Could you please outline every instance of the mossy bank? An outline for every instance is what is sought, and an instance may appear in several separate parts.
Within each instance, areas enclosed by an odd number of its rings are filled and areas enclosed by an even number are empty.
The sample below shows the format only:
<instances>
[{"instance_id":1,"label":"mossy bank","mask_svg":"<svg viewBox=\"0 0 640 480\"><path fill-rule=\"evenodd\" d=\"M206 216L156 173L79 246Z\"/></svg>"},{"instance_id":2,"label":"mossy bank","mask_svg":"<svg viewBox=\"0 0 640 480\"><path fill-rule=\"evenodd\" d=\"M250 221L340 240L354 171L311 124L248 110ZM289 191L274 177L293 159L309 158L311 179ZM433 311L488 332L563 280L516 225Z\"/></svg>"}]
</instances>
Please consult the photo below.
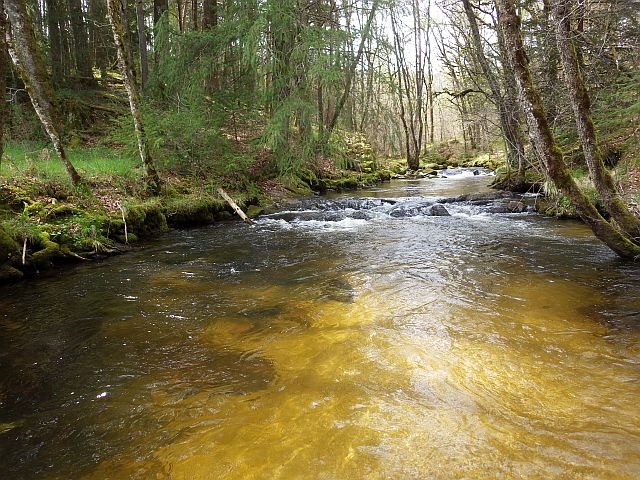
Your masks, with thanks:
<instances>
[{"instance_id":1,"label":"mossy bank","mask_svg":"<svg viewBox=\"0 0 640 480\"><path fill-rule=\"evenodd\" d=\"M233 219L233 209L221 199L205 191L194 193L167 193L151 198L130 197L108 203L92 192L77 190L67 187L56 190L33 192L16 185L4 184L0 186L0 283L13 282L65 263L87 260L125 251L142 239L176 228L206 225L218 221L227 221ZM256 206L266 199L245 193L234 193L233 198L240 207L255 215L261 211Z\"/></svg>"}]
</instances>

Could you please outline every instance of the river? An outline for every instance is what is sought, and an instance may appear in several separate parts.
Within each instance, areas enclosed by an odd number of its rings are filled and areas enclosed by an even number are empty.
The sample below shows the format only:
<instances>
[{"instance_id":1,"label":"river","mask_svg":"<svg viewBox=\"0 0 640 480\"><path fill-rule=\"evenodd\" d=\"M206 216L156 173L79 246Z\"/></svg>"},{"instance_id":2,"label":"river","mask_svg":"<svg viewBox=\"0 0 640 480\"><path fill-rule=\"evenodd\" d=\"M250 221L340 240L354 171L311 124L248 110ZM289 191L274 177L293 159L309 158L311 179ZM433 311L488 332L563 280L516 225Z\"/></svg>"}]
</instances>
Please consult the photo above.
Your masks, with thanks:
<instances>
[{"instance_id":1,"label":"river","mask_svg":"<svg viewBox=\"0 0 640 480\"><path fill-rule=\"evenodd\" d=\"M0 476L9 479L369 479L550 478L639 479L640 475L640 266L621 262L580 223L543 218L533 213L497 214L464 202L446 204L451 216L429 216L412 207L438 198L486 190L491 177L463 175L446 178L398 181L364 191L310 200L289 211L259 218L255 226L227 222L200 229L175 231L148 243L144 249L0 290ZM400 207L413 213L393 215Z\"/></svg>"}]
</instances>

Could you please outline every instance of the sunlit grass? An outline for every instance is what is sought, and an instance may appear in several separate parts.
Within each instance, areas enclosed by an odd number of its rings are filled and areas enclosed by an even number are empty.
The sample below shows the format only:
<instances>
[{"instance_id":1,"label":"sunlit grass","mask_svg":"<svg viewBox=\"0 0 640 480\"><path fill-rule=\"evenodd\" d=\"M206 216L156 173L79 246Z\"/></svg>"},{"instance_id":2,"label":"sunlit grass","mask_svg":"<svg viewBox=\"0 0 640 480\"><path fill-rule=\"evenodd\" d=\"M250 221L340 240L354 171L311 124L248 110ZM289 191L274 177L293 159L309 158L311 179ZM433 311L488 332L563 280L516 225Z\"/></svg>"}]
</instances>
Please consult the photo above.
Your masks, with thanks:
<instances>
[{"instance_id":1,"label":"sunlit grass","mask_svg":"<svg viewBox=\"0 0 640 480\"><path fill-rule=\"evenodd\" d=\"M0 167L0 179L18 179L22 177L35 177L41 179L66 179L67 174L62 164L51 146L35 143L8 143L5 147ZM129 179L135 179L142 176L142 170L139 164L139 159L133 157L123 150L104 147L84 147L80 148L68 148L67 153L69 158L81 175L88 179L117 176Z\"/></svg>"}]
</instances>

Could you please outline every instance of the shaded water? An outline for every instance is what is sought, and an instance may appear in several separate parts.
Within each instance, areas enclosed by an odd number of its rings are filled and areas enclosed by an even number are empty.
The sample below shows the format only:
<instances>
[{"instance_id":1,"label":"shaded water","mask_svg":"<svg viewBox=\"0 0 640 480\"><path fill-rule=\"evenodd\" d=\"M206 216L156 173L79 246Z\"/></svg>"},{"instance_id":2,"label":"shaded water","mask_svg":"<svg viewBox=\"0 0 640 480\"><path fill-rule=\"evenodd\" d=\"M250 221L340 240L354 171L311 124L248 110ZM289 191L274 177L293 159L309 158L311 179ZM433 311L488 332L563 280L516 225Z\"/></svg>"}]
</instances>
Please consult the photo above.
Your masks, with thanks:
<instances>
[{"instance_id":1,"label":"shaded water","mask_svg":"<svg viewBox=\"0 0 640 480\"><path fill-rule=\"evenodd\" d=\"M261 218L256 226L221 224L198 230L172 232L142 251L0 291L0 470L4 478L334 479L515 478L638 478L640 474L640 267L622 264L580 224L545 219L533 214L495 215L464 204L448 205L452 217L390 216L399 203L352 202L336 195L335 204L307 202L297 211ZM409 205L486 188L486 176L401 182L357 194L361 197L391 199Z\"/></svg>"}]
</instances>

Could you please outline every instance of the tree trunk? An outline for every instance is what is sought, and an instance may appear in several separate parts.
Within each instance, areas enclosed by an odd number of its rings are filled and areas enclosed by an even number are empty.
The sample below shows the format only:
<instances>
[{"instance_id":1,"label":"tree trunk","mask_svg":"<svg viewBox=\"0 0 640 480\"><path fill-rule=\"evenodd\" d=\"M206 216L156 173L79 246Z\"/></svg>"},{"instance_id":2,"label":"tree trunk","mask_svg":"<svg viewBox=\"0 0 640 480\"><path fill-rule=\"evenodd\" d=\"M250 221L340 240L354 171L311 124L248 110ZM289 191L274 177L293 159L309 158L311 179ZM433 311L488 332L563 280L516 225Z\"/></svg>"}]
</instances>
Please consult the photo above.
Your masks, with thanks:
<instances>
[{"instance_id":1,"label":"tree trunk","mask_svg":"<svg viewBox=\"0 0 640 480\"><path fill-rule=\"evenodd\" d=\"M130 59L128 45L125 41L125 30L122 22L124 6L123 0L107 0L107 6L117 52L119 65L124 81L125 88L128 94L130 107L136 135L139 154L143 165L145 177L149 191L153 194L157 194L160 189L160 180L157 172L155 169L145 136L139 104L140 102L138 89L136 84Z\"/></svg>"},{"instance_id":2,"label":"tree trunk","mask_svg":"<svg viewBox=\"0 0 640 480\"><path fill-rule=\"evenodd\" d=\"M202 29L207 30L217 26L217 0L203 0L203 8Z\"/></svg>"},{"instance_id":3,"label":"tree trunk","mask_svg":"<svg viewBox=\"0 0 640 480\"><path fill-rule=\"evenodd\" d=\"M168 0L153 0L153 17L154 27L159 22L162 17L168 10Z\"/></svg>"},{"instance_id":4,"label":"tree trunk","mask_svg":"<svg viewBox=\"0 0 640 480\"><path fill-rule=\"evenodd\" d=\"M552 125L554 124L558 116L557 94L558 82L558 52L554 44L554 39L552 35L553 27L551 19L551 9L550 0L543 0L541 43L543 57L545 60L543 63L544 85L541 89L541 93L545 104L547 115Z\"/></svg>"},{"instance_id":5,"label":"tree trunk","mask_svg":"<svg viewBox=\"0 0 640 480\"><path fill-rule=\"evenodd\" d=\"M473 45L474 56L477 62L480 66L489 86L494 101L498 110L501 130L505 141L508 165L517 168L518 173L514 183L514 187L518 187L524 183L524 148L519 142L519 136L516 132L519 126L515 125L513 120L518 118L512 115L513 112L509 112L502 92L497 77L485 55L475 13L471 5L470 0L462 0L466 16L469 23ZM472 140L475 144L475 139L474 135L469 135Z\"/></svg>"},{"instance_id":6,"label":"tree trunk","mask_svg":"<svg viewBox=\"0 0 640 480\"><path fill-rule=\"evenodd\" d=\"M593 183L604 203L606 208L621 229L629 235L636 243L640 244L640 220L629 210L620 196L611 175L604 165L597 141L595 129L591 116L591 105L590 98L583 79L575 46L572 41L569 19L570 14L567 8L566 0L555 0L553 7L554 22L556 30L556 39L561 62L577 127L581 141L584 155Z\"/></svg>"},{"instance_id":7,"label":"tree trunk","mask_svg":"<svg viewBox=\"0 0 640 480\"><path fill-rule=\"evenodd\" d=\"M90 48L94 59L93 63L100 71L102 80L106 79L109 60L108 61L109 53L112 49L110 37L109 27L106 21L107 16L106 11L106 3L102 0L89 0L89 18Z\"/></svg>"},{"instance_id":8,"label":"tree trunk","mask_svg":"<svg viewBox=\"0 0 640 480\"><path fill-rule=\"evenodd\" d=\"M193 31L198 31L198 0L192 0L191 3L191 15L192 27Z\"/></svg>"},{"instance_id":9,"label":"tree trunk","mask_svg":"<svg viewBox=\"0 0 640 480\"><path fill-rule=\"evenodd\" d=\"M52 75L51 80L55 88L60 87L64 81L61 58L62 54L61 38L59 22L60 18L59 0L46 0L47 14L47 26L49 34L50 54L50 60Z\"/></svg>"},{"instance_id":10,"label":"tree trunk","mask_svg":"<svg viewBox=\"0 0 640 480\"><path fill-rule=\"evenodd\" d=\"M506 114L505 122L507 127L505 134L507 161L508 165L517 168L517 174L514 181L509 181L509 188L516 191L528 188L525 179L526 168L525 141L520 119L520 109L518 105L518 98L517 85L513 70L506 54L504 43L504 39L502 31L498 28L497 30L498 49L501 60L504 83L504 107Z\"/></svg>"},{"instance_id":11,"label":"tree trunk","mask_svg":"<svg viewBox=\"0 0 640 480\"><path fill-rule=\"evenodd\" d=\"M423 31L421 23L422 19L421 16L419 0L413 0L412 5L412 10L414 26L414 45L416 53L415 79L416 93L415 115L412 121L413 124L417 123L417 131L414 137L414 152L415 156L413 162L415 169L419 168L419 158L422 150L424 127L423 106L423 88L425 83L424 70L424 64L422 36Z\"/></svg>"},{"instance_id":12,"label":"tree trunk","mask_svg":"<svg viewBox=\"0 0 640 480\"><path fill-rule=\"evenodd\" d=\"M91 80L93 76L89 53L86 24L83 14L81 0L68 0L69 15L72 29L75 58L76 75L80 77L84 80Z\"/></svg>"},{"instance_id":13,"label":"tree trunk","mask_svg":"<svg viewBox=\"0 0 640 480\"><path fill-rule=\"evenodd\" d=\"M396 23L396 19L393 10L391 13L391 24L393 36L398 79L397 86L397 91L401 122L403 127L405 142L405 154L408 170L419 170L419 159L416 158L415 151L415 129L413 125L414 118L411 100L411 93L409 85L409 76L407 70L403 47ZM405 96L407 99L407 107L410 109L408 115L405 108ZM391 71L391 66L389 66L389 77L393 78Z\"/></svg>"},{"instance_id":14,"label":"tree trunk","mask_svg":"<svg viewBox=\"0 0 640 480\"><path fill-rule=\"evenodd\" d=\"M590 226L595 235L622 258L640 258L640 245L635 244L617 230L600 215L595 207L578 187L564 161L563 155L553 139L539 93L533 84L529 68L529 63L523 44L519 18L512 0L498 0L499 14L499 24L503 32L506 52L513 68L528 122L531 141L549 176L558 188L569 200L585 223Z\"/></svg>"},{"instance_id":15,"label":"tree trunk","mask_svg":"<svg viewBox=\"0 0 640 480\"><path fill-rule=\"evenodd\" d=\"M148 65L147 44L144 21L144 9L143 0L135 0L136 14L138 38L139 55L141 78L141 85L144 89L148 79Z\"/></svg>"},{"instance_id":16,"label":"tree trunk","mask_svg":"<svg viewBox=\"0 0 640 480\"><path fill-rule=\"evenodd\" d=\"M176 0L177 13L178 27L180 33L182 33L184 29L184 19L186 11L186 4L181 0Z\"/></svg>"},{"instance_id":17,"label":"tree trunk","mask_svg":"<svg viewBox=\"0 0 640 480\"><path fill-rule=\"evenodd\" d=\"M8 28L6 18L4 14L0 14L0 92L5 92L7 85L6 79L10 69L7 49L6 36ZM0 163L2 159L4 148L4 138L5 124L9 118L9 111L8 104L3 98L0 102ZM4 0L0 0L0 12L4 12Z\"/></svg>"},{"instance_id":18,"label":"tree trunk","mask_svg":"<svg viewBox=\"0 0 640 480\"><path fill-rule=\"evenodd\" d=\"M157 70L165 46L158 42L158 30L160 21L162 20L168 10L168 0L153 0L153 11L154 39L154 43L153 47L154 51L154 65ZM126 27L126 22L123 23Z\"/></svg>"},{"instance_id":19,"label":"tree trunk","mask_svg":"<svg viewBox=\"0 0 640 480\"><path fill-rule=\"evenodd\" d=\"M55 94L43 62L38 54L35 36L27 15L25 0L10 0L4 2L4 11L9 24L9 34L8 50L13 62L23 81L26 89L29 94L32 104L72 182L75 185L81 184L81 178L69 160L62 144L56 113L53 103L55 99Z\"/></svg>"},{"instance_id":20,"label":"tree trunk","mask_svg":"<svg viewBox=\"0 0 640 480\"><path fill-rule=\"evenodd\" d=\"M434 143L434 133L435 129L434 118L434 106L433 83L434 78L433 73L431 39L431 27L432 23L431 16L431 0L427 0L427 5L426 20L427 22L425 35L426 39L426 46L427 78L426 88L427 90L428 114L428 126L429 132L428 136L430 145Z\"/></svg>"}]
</instances>

